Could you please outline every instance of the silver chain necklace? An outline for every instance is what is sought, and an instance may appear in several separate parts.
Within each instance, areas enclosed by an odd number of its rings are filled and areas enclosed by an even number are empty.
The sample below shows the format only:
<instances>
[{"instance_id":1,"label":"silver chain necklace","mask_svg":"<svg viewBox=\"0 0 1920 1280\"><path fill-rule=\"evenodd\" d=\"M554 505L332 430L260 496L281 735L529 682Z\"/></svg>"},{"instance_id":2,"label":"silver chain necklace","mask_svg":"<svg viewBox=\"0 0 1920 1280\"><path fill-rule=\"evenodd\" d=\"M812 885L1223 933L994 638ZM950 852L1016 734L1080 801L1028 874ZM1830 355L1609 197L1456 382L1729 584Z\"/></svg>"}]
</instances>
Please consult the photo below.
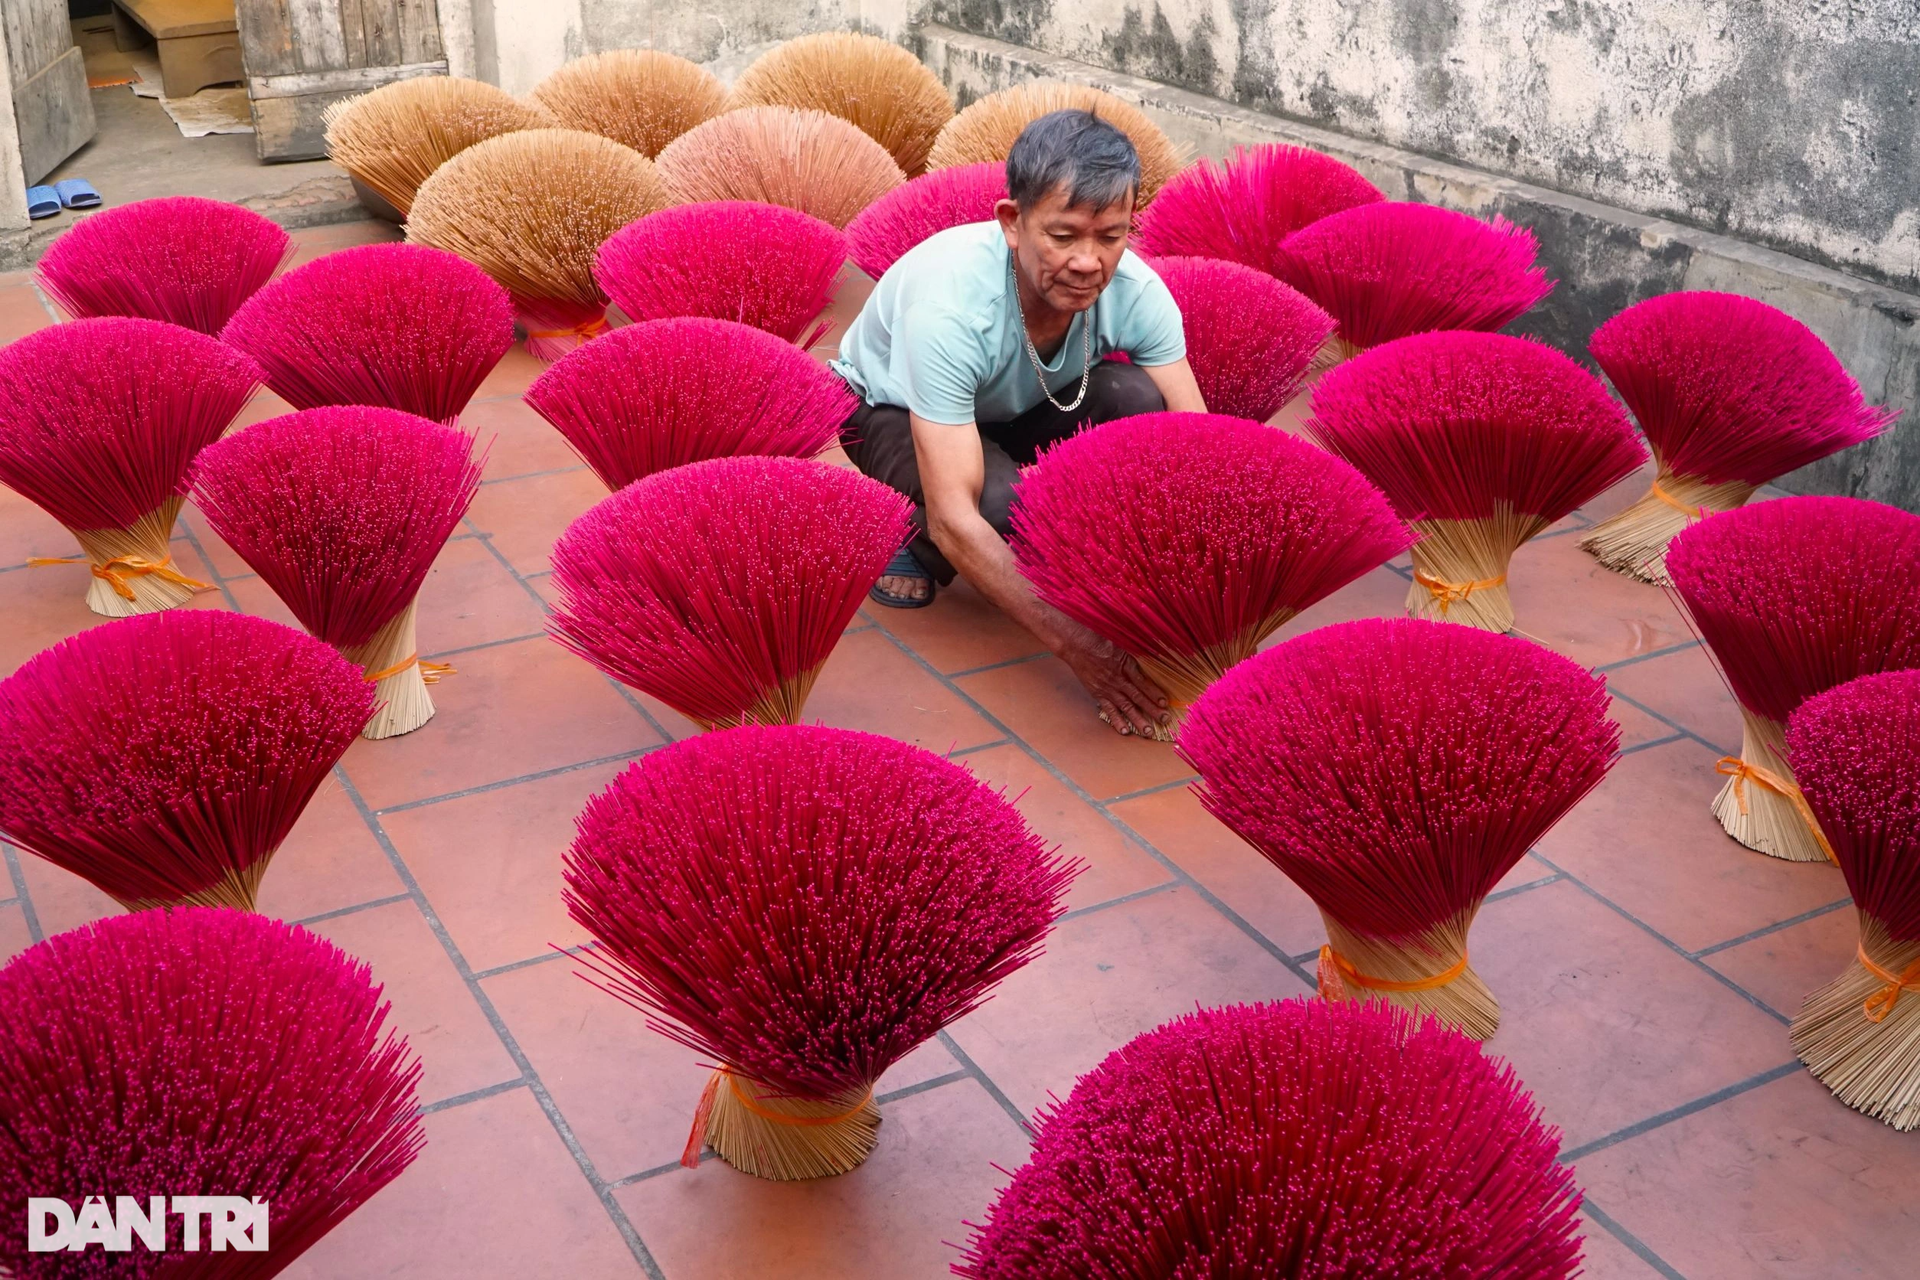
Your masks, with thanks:
<instances>
[{"instance_id":1,"label":"silver chain necklace","mask_svg":"<svg viewBox=\"0 0 1920 1280\"><path fill-rule=\"evenodd\" d=\"M1078 394L1071 404L1063 404L1054 398L1047 384L1045 370L1029 332L1021 302L1012 254L1009 255L1009 271L1021 324L1024 345L1046 399L1055 409L1064 412L1072 412L1078 409L1084 400L1090 382L1091 364L1091 341L1094 307L1088 309L1083 329L1083 373Z\"/></svg>"}]
</instances>

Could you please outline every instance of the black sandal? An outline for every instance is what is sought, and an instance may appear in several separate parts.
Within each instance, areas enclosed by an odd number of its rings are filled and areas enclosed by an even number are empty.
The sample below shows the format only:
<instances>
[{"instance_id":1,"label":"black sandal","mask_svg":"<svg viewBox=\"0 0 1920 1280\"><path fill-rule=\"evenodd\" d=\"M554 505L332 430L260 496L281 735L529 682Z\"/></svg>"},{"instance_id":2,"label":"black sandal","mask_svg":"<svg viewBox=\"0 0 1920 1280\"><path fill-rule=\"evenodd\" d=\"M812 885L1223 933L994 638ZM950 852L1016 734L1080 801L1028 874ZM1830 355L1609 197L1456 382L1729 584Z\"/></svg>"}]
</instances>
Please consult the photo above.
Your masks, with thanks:
<instances>
[{"instance_id":1,"label":"black sandal","mask_svg":"<svg viewBox=\"0 0 1920 1280\"><path fill-rule=\"evenodd\" d=\"M882 591L877 581L869 591L869 598L880 605L898 609L913 609L925 607L933 602L936 591L930 575L920 564L906 546L896 551L880 577L904 577L927 581L929 585L927 595L920 597L908 597Z\"/></svg>"}]
</instances>

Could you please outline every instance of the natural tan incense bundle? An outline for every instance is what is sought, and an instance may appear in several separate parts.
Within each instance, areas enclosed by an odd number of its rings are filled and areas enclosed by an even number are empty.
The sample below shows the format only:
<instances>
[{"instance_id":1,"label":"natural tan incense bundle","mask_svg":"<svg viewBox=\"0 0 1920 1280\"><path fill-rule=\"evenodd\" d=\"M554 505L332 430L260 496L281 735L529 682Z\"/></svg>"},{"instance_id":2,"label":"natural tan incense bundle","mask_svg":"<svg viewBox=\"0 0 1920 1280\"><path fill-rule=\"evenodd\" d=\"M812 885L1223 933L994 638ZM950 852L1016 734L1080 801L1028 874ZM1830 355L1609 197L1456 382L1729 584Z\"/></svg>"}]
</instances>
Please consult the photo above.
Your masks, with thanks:
<instances>
[{"instance_id":1,"label":"natural tan incense bundle","mask_svg":"<svg viewBox=\"0 0 1920 1280\"><path fill-rule=\"evenodd\" d=\"M744 1173L782 1181L845 1173L874 1149L881 1119L873 1089L891 1064L982 1003L1001 980L1033 959L1061 911L1066 887L1081 868L1046 846L1005 798L954 762L891 738L825 727L752 725L685 739L642 758L587 804L566 860L564 896L571 916L598 944L580 956L596 986L647 1014L650 1027L718 1065L696 1109L682 1164L695 1165L703 1145Z\"/></svg>"},{"instance_id":2,"label":"natural tan incense bundle","mask_svg":"<svg viewBox=\"0 0 1920 1280\"><path fill-rule=\"evenodd\" d=\"M496 86L475 80L438 76L403 79L327 107L325 116L328 157L406 217L421 185L440 165L479 141L515 131L551 127L555 121L542 107L523 102Z\"/></svg>"},{"instance_id":3,"label":"natural tan incense bundle","mask_svg":"<svg viewBox=\"0 0 1920 1280\"><path fill-rule=\"evenodd\" d=\"M427 686L448 668L420 659L416 634L417 595L440 551L465 514L478 488L480 469L469 434L398 410L351 404L301 411L252 426L208 448L194 467L193 498L210 525L276 593L309 632L339 649L375 687L379 709L363 731L370 740L392 737L421 727L435 714Z\"/></svg>"},{"instance_id":4,"label":"natural tan incense bundle","mask_svg":"<svg viewBox=\"0 0 1920 1280\"><path fill-rule=\"evenodd\" d=\"M1515 624L1506 578L1514 550L1641 465L1646 456L1623 413L1592 374L1545 343L1498 334L1438 331L1401 338L1364 351L1328 373L1314 390L1308 433L1379 486L1420 537L1411 550L1413 576L1406 601L1409 614L1506 632Z\"/></svg>"},{"instance_id":5,"label":"natural tan incense bundle","mask_svg":"<svg viewBox=\"0 0 1920 1280\"><path fill-rule=\"evenodd\" d=\"M1838 497L1790 497L1753 504L1706 518L1675 537L1666 556L1672 593L1713 655L1743 713L1742 754L1719 762L1727 781L1714 801L1714 812L1730 835L1749 848L1791 861L1817 861L1832 857L1801 796L1784 745L1788 718L1805 700L1863 675L1920 666L1920 516L1866 500Z\"/></svg>"},{"instance_id":6,"label":"natural tan incense bundle","mask_svg":"<svg viewBox=\"0 0 1920 1280\"><path fill-rule=\"evenodd\" d=\"M602 135L652 158L677 137L725 111L728 90L710 71L684 58L656 50L618 49L574 59L549 74L528 94L531 101L546 109L562 126Z\"/></svg>"},{"instance_id":7,"label":"natural tan incense bundle","mask_svg":"<svg viewBox=\"0 0 1920 1280\"><path fill-rule=\"evenodd\" d=\"M1614 570L1664 585L1666 550L1673 537L1698 519L1743 505L1759 485L1888 430L1898 413L1865 404L1860 387L1819 337L1793 317L1753 299L1727 293L1685 292L1653 297L1614 316L1593 334L1589 350L1635 416L1646 436L1659 471L1646 495L1587 534L1579 545Z\"/></svg>"},{"instance_id":8,"label":"natural tan incense bundle","mask_svg":"<svg viewBox=\"0 0 1920 1280\"><path fill-rule=\"evenodd\" d=\"M787 41L755 60L733 85L731 102L735 107L778 106L824 111L851 122L886 149L908 177L923 173L935 138L955 114L952 97L933 72L899 44L858 32L822 32Z\"/></svg>"},{"instance_id":9,"label":"natural tan incense bundle","mask_svg":"<svg viewBox=\"0 0 1920 1280\"><path fill-rule=\"evenodd\" d=\"M747 200L800 210L843 230L856 215L905 181L903 172L884 148L855 126L826 112L779 107L757 107L729 112L697 127L667 146L658 156L660 175L678 204Z\"/></svg>"},{"instance_id":10,"label":"natural tan incense bundle","mask_svg":"<svg viewBox=\"0 0 1920 1280\"><path fill-rule=\"evenodd\" d=\"M88 563L92 574L86 598L91 611L111 618L161 611L184 604L206 585L186 576L173 564L170 542L188 470L198 452L220 438L259 384L260 372L246 355L203 334L169 323L126 316L78 320L38 331L0 349L0 481L32 501L72 531L84 554L80 559L40 558L35 563Z\"/></svg>"},{"instance_id":11,"label":"natural tan incense bundle","mask_svg":"<svg viewBox=\"0 0 1920 1280\"><path fill-rule=\"evenodd\" d=\"M1790 718L1785 741L1797 780L1852 894L1859 921L1859 944L1842 974L1809 996L1791 1026L1792 1042L1803 1063L1846 1104L1904 1131L1920 1128L1920 671L1908 670L1861 677L1808 700Z\"/></svg>"},{"instance_id":12,"label":"natural tan incense bundle","mask_svg":"<svg viewBox=\"0 0 1920 1280\"><path fill-rule=\"evenodd\" d=\"M607 298L593 279L594 258L601 244L622 227L669 204L668 192L647 157L608 139L578 130L530 129L476 143L436 171L420 188L407 226L408 239L456 253L477 265L510 292L534 356L551 361L606 329Z\"/></svg>"},{"instance_id":13,"label":"natural tan incense bundle","mask_svg":"<svg viewBox=\"0 0 1920 1280\"><path fill-rule=\"evenodd\" d=\"M1382 1000L1438 1018L1481 1040L1498 1028L1499 1004L1469 963L1468 930L1485 897L1553 825L1601 782L1617 756L1620 730L1610 719L1605 680L1531 641L1413 619L1367 619L1321 628L1276 646L1233 669L1194 705L1179 736L1179 749L1200 774L1199 793L1206 807L1298 884L1319 906L1331 940L1322 953L1321 994L1326 999Z\"/></svg>"},{"instance_id":14,"label":"natural tan incense bundle","mask_svg":"<svg viewBox=\"0 0 1920 1280\"><path fill-rule=\"evenodd\" d=\"M1087 110L1126 134L1138 152L1142 176L1138 202L1145 205L1181 167L1185 156L1142 111L1108 93L1084 86L1056 82L1035 82L988 95L962 110L940 133L928 158L930 170L989 161L1004 163L1016 139L1032 121L1060 110Z\"/></svg>"}]
</instances>

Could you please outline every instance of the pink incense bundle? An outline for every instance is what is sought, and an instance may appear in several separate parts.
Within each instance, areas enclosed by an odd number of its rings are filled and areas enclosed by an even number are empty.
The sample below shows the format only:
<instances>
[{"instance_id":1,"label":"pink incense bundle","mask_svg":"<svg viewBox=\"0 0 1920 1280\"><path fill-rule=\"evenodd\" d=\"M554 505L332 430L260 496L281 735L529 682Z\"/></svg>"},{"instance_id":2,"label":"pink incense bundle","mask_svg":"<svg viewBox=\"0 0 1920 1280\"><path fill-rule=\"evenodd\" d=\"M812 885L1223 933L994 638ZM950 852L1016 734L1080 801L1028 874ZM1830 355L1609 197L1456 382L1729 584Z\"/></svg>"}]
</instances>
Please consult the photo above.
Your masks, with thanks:
<instances>
[{"instance_id":1,"label":"pink incense bundle","mask_svg":"<svg viewBox=\"0 0 1920 1280\"><path fill-rule=\"evenodd\" d=\"M846 231L850 257L864 273L877 281L905 253L937 232L958 226L994 220L996 204L1007 197L1004 163L984 162L934 171L905 183L872 203L848 224Z\"/></svg>"},{"instance_id":2,"label":"pink incense bundle","mask_svg":"<svg viewBox=\"0 0 1920 1280\"><path fill-rule=\"evenodd\" d=\"M280 1273L410 1165L426 1143L418 1108L419 1059L386 1023L389 1007L365 965L303 928L231 910L189 908L109 918L39 942L0 972L0 1103L0 1208L12 1225L38 1220L28 1198L58 1197L77 1229L73 1252L34 1253L18 1224L0 1234L0 1268L14 1276L272 1276ZM179 1197L240 1197L267 1208L252 1224L220 1209L189 1218ZM105 1252L115 1207L127 1253ZM266 1252L236 1252L235 1227Z\"/></svg>"},{"instance_id":3,"label":"pink incense bundle","mask_svg":"<svg viewBox=\"0 0 1920 1280\"><path fill-rule=\"evenodd\" d=\"M1314 390L1307 433L1376 483L1420 537L1412 548L1413 576L1406 603L1409 614L1506 632L1515 624L1506 578L1513 551L1640 466L1646 455L1620 409L1596 378L1571 359L1540 342L1496 334L1445 332L1403 338L1363 354L1328 373Z\"/></svg>"},{"instance_id":4,"label":"pink incense bundle","mask_svg":"<svg viewBox=\"0 0 1920 1280\"><path fill-rule=\"evenodd\" d=\"M1579 543L1610 568L1651 582L1666 584L1665 555L1672 538L1699 518L1741 506L1761 484L1888 430L1899 411L1868 406L1857 383L1820 339L1796 319L1766 304L1739 295L1688 291L1648 299L1614 316L1593 334L1589 350L1639 421L1659 470L1646 496L1596 527Z\"/></svg>"},{"instance_id":5,"label":"pink incense bundle","mask_svg":"<svg viewBox=\"0 0 1920 1280\"><path fill-rule=\"evenodd\" d=\"M669 208L628 225L603 244L594 267L595 279L629 319L635 322L689 316L730 320L762 329L808 348L830 327L817 319L832 300L847 250L846 236L828 224L795 210L747 201L722 201ZM766 269L769 262L778 262L778 271Z\"/></svg>"},{"instance_id":6,"label":"pink incense bundle","mask_svg":"<svg viewBox=\"0 0 1920 1280\"><path fill-rule=\"evenodd\" d=\"M861 211L905 181L905 175L886 148L853 123L824 111L776 106L752 106L732 110L700 124L667 145L658 156L659 173L677 203L758 201L802 211L842 229Z\"/></svg>"},{"instance_id":7,"label":"pink incense bundle","mask_svg":"<svg viewBox=\"0 0 1920 1280\"><path fill-rule=\"evenodd\" d=\"M1266 423L1300 391L1318 352L1334 330L1333 319L1306 297L1277 279L1235 262L1196 257L1157 258L1151 265L1173 296L1181 314L1189 360L1207 408L1212 412Z\"/></svg>"},{"instance_id":8,"label":"pink incense bundle","mask_svg":"<svg viewBox=\"0 0 1920 1280\"><path fill-rule=\"evenodd\" d=\"M1811 822L1788 763L1784 735L1789 716L1807 699L1866 674L1920 667L1920 516L1876 503L1844 497L1793 497L1765 502L1709 517L1676 536L1666 557L1672 593L1715 659L1743 714L1741 755L1718 764L1728 780L1714 801L1714 812L1730 835L1747 847L1791 861L1818 861L1832 856L1817 825Z\"/></svg>"},{"instance_id":9,"label":"pink incense bundle","mask_svg":"<svg viewBox=\"0 0 1920 1280\"><path fill-rule=\"evenodd\" d=\"M1411 537L1379 493L1355 469L1293 437L1256 423L1216 415L1161 413L1121 419L1080 433L1048 449L1022 476L1013 510L1011 545L1021 571L1039 597L1132 655L1178 711L1295 615L1407 548Z\"/></svg>"},{"instance_id":10,"label":"pink incense bundle","mask_svg":"<svg viewBox=\"0 0 1920 1280\"><path fill-rule=\"evenodd\" d=\"M959 766L922 749L876 735L812 726L748 726L677 742L638 761L587 804L566 860L564 896L571 916L598 944L581 956L595 985L647 1014L649 1027L719 1065L699 1104L682 1164L695 1165L702 1144L745 1173L782 1180L842 1174L863 1162L878 1140L874 1085L893 1063L986 1000L995 985L1038 955L1080 864L1063 859L1032 832L1009 801Z\"/></svg>"},{"instance_id":11,"label":"pink incense bundle","mask_svg":"<svg viewBox=\"0 0 1920 1280\"><path fill-rule=\"evenodd\" d=\"M239 205L192 196L147 199L86 216L53 242L37 266L36 280L71 318L126 316L169 322L209 335L217 335L238 307L269 280L293 250L288 234L275 223Z\"/></svg>"},{"instance_id":12,"label":"pink incense bundle","mask_svg":"<svg viewBox=\"0 0 1920 1280\"><path fill-rule=\"evenodd\" d=\"M1339 325L1328 357L1337 361L1394 339L1441 330L1496 331L1546 297L1554 285L1535 264L1536 244L1532 233L1496 216L1489 222L1430 205L1385 201L1359 205L1320 219L1286 239L1276 255L1275 273L1329 312Z\"/></svg>"},{"instance_id":13,"label":"pink incense bundle","mask_svg":"<svg viewBox=\"0 0 1920 1280\"><path fill-rule=\"evenodd\" d=\"M171 609L206 587L173 568L170 544L184 477L196 454L219 437L249 400L260 378L248 357L210 337L160 321L115 317L74 321L36 332L0 349L0 481L39 506L71 531L85 554L75 560L37 558L35 564L88 563L92 576L86 598L91 611L111 618Z\"/></svg>"},{"instance_id":14,"label":"pink incense bundle","mask_svg":"<svg viewBox=\"0 0 1920 1280\"><path fill-rule=\"evenodd\" d=\"M1920 1127L1920 670L1867 675L1807 700L1790 718L1786 744L1808 806L1828 840L1854 900L1860 929L1856 952L1840 976L1808 997L1790 1032L1800 1060L1846 1104L1906 1132Z\"/></svg>"},{"instance_id":15,"label":"pink incense bundle","mask_svg":"<svg viewBox=\"0 0 1920 1280\"><path fill-rule=\"evenodd\" d=\"M1367 619L1321 628L1278 645L1234 669L1193 706L1179 737L1179 750L1201 776L1196 790L1206 808L1293 880L1319 906L1331 944L1321 952L1321 995L1328 1000L1379 999L1440 1020L1479 1040L1489 1038L1499 1025L1499 1004L1469 963L1468 932L1484 898L1546 832L1601 782L1617 755L1621 731L1611 719L1605 680L1531 641L1415 619Z\"/></svg>"},{"instance_id":16,"label":"pink incense bundle","mask_svg":"<svg viewBox=\"0 0 1920 1280\"><path fill-rule=\"evenodd\" d=\"M229 321L221 339L251 355L263 368L269 387L298 410L352 404L387 407L451 425L514 341L513 308L507 292L477 267L450 253L418 245L374 244L339 251L297 268L258 293Z\"/></svg>"},{"instance_id":17,"label":"pink incense bundle","mask_svg":"<svg viewBox=\"0 0 1920 1280\"><path fill-rule=\"evenodd\" d=\"M1223 166L1205 158L1174 176L1137 220L1132 243L1138 252L1151 257L1201 257L1236 262L1271 275L1279 275L1279 247L1288 237L1317 220L1351 208L1384 200L1384 195L1353 168L1320 152L1283 144L1263 144L1249 148L1237 147Z\"/></svg>"},{"instance_id":18,"label":"pink incense bundle","mask_svg":"<svg viewBox=\"0 0 1920 1280\"><path fill-rule=\"evenodd\" d=\"M420 660L416 636L417 595L435 560L476 495L481 469L468 434L400 411L364 406L337 406L297 412L257 424L210 447L201 456L193 476L193 498L210 525L273 590L313 636L336 647L374 685L379 707L363 735L377 740L413 731L435 713L426 685L451 668Z\"/></svg>"},{"instance_id":19,"label":"pink incense bundle","mask_svg":"<svg viewBox=\"0 0 1920 1280\"><path fill-rule=\"evenodd\" d=\"M550 625L557 641L615 679L658 699L705 727L796 722L820 668L892 555L909 537L907 498L849 469L790 457L733 457L695 463L653 474L618 491L576 520L554 546L553 579L561 600Z\"/></svg>"},{"instance_id":20,"label":"pink incense bundle","mask_svg":"<svg viewBox=\"0 0 1920 1280\"><path fill-rule=\"evenodd\" d=\"M753 327L729 321L692 317L631 324L566 356L537 379L523 399L555 428L612 491L662 470L712 458L749 455L811 458L831 447L858 402L834 373L792 343Z\"/></svg>"},{"instance_id":21,"label":"pink incense bundle","mask_svg":"<svg viewBox=\"0 0 1920 1280\"><path fill-rule=\"evenodd\" d=\"M1139 1036L1078 1080L1069 1098L1041 1111L1032 1157L1000 1194L953 1271L969 1280L1202 1278L1568 1280L1580 1273L1579 1192L1559 1155L1560 1141L1510 1067L1453 1031L1389 1008L1293 1001L1198 1010Z\"/></svg>"},{"instance_id":22,"label":"pink incense bundle","mask_svg":"<svg viewBox=\"0 0 1920 1280\"><path fill-rule=\"evenodd\" d=\"M276 622L211 610L193 610L131 618L85 631L36 655L0 684L0 837L87 880L130 910L194 903L252 910L258 882L297 818L373 712L373 690L335 650Z\"/></svg>"}]
</instances>

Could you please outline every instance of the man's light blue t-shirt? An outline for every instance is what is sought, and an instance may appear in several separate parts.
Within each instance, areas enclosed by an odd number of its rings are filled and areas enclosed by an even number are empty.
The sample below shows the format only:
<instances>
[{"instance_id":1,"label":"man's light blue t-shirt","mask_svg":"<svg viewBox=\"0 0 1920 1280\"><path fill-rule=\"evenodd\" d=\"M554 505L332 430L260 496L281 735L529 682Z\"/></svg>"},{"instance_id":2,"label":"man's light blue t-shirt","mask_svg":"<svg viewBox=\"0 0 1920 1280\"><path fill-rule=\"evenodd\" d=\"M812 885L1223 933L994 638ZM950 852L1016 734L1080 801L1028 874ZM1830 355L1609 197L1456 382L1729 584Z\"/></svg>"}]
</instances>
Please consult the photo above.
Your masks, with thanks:
<instances>
[{"instance_id":1,"label":"man's light blue t-shirt","mask_svg":"<svg viewBox=\"0 0 1920 1280\"><path fill-rule=\"evenodd\" d=\"M843 339L833 367L867 403L902 406L927 421L945 424L1010 421L1043 402L1042 389L1025 348L1024 326L1010 269L1011 255L999 222L988 222L947 229L916 246L887 270ZM1093 308L1093 362L1116 350L1147 367L1173 363L1186 356L1180 314L1166 286L1145 262L1128 250ZM1045 364L1048 386L1057 397L1071 399L1083 374L1083 338L1088 312L1075 317L1059 350Z\"/></svg>"}]
</instances>

